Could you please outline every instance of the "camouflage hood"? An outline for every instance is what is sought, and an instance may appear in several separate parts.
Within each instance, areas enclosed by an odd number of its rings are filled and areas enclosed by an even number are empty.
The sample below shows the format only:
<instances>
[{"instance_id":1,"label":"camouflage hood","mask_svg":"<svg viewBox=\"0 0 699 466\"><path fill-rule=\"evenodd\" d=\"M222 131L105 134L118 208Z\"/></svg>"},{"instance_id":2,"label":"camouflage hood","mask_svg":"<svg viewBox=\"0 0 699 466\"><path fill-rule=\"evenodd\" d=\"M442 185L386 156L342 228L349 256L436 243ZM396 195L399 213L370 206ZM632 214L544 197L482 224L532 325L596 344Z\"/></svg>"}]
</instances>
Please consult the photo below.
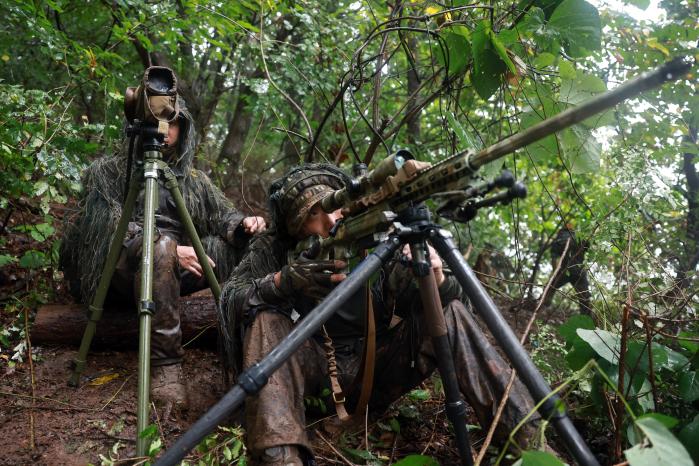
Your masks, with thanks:
<instances>
[{"instance_id":1,"label":"camouflage hood","mask_svg":"<svg viewBox=\"0 0 699 466\"><path fill-rule=\"evenodd\" d=\"M60 266L69 281L73 295L86 302L95 292L113 233L121 216L123 203L126 193L127 164L129 141L124 139L122 146L116 154L95 160L83 174L83 192L77 212L66 217L66 228L60 252ZM171 167L177 175L187 209L202 238L211 234L226 234L215 230L214 225L221 224L232 212L232 206L219 190L215 188L207 176L193 168L196 144L195 130L191 114L187 110L184 99L180 99L180 135L175 160ZM217 253L213 253L212 258L218 263ZM137 140L134 147L140 147Z\"/></svg>"}]
</instances>

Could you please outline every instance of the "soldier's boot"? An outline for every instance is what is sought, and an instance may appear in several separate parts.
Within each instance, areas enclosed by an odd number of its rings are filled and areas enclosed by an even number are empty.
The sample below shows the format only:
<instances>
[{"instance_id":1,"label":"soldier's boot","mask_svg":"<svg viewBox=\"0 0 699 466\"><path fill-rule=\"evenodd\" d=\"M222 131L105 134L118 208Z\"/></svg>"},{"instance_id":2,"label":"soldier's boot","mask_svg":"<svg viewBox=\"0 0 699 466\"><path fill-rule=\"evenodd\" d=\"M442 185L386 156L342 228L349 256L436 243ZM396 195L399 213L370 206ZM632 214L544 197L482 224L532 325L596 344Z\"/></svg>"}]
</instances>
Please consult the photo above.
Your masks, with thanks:
<instances>
[{"instance_id":1,"label":"soldier's boot","mask_svg":"<svg viewBox=\"0 0 699 466\"><path fill-rule=\"evenodd\" d=\"M163 408L163 413L162 418L167 421L170 413L174 410L178 413L188 410L188 399L186 387L183 381L181 364L173 364L169 365L151 367L151 396L156 405Z\"/></svg>"},{"instance_id":2,"label":"soldier's boot","mask_svg":"<svg viewBox=\"0 0 699 466\"><path fill-rule=\"evenodd\" d=\"M282 445L265 449L259 457L259 460L256 464L260 466L304 466L304 462L302 461L300 449L296 446L292 445Z\"/></svg>"}]
</instances>

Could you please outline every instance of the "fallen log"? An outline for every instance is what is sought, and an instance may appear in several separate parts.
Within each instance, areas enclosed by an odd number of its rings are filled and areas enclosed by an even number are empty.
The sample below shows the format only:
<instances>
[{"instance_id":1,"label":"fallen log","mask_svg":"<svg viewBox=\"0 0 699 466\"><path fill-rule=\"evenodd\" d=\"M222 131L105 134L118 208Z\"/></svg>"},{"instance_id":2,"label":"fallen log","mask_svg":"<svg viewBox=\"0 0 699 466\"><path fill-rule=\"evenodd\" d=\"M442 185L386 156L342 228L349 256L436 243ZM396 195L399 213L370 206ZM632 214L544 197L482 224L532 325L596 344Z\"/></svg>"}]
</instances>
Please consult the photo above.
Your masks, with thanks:
<instances>
[{"instance_id":1,"label":"fallen log","mask_svg":"<svg viewBox=\"0 0 699 466\"><path fill-rule=\"evenodd\" d=\"M38 310L31 332L32 345L66 345L79 346L88 320L85 306L78 304L42 305ZM191 344L200 347L215 347L217 335L216 325L217 321L215 303L210 290L204 290L188 296L181 297L179 303L183 344L195 338ZM102 318L98 323L96 333L92 344L92 348L127 349L138 349L138 318L135 305L106 303Z\"/></svg>"}]
</instances>

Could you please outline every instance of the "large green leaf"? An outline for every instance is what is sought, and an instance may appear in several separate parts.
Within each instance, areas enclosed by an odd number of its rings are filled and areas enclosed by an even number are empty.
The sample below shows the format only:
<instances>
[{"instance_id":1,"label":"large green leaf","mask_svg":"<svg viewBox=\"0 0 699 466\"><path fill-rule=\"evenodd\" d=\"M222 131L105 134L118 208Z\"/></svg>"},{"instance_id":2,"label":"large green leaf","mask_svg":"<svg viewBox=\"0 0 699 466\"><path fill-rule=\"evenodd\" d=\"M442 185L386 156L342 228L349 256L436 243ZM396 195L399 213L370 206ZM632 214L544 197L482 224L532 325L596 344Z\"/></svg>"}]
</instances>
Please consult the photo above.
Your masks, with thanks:
<instances>
[{"instance_id":1,"label":"large green leaf","mask_svg":"<svg viewBox=\"0 0 699 466\"><path fill-rule=\"evenodd\" d=\"M559 143L557 142L556 135L550 135L527 146L526 149L535 163L541 163L547 161L555 160L555 158L559 152ZM531 111L524 114L520 117L521 127L525 129L535 125L544 120L538 112Z\"/></svg>"},{"instance_id":2,"label":"large green leaf","mask_svg":"<svg viewBox=\"0 0 699 466\"><path fill-rule=\"evenodd\" d=\"M471 45L469 41L469 31L463 26L459 26L443 31L440 35L444 40L448 57L445 58L441 48L439 48L439 57L442 64L446 66L448 62L448 68L449 74L457 74L464 71L471 57Z\"/></svg>"},{"instance_id":3,"label":"large green leaf","mask_svg":"<svg viewBox=\"0 0 699 466\"><path fill-rule=\"evenodd\" d=\"M588 101L595 96L607 90L606 85L600 78L572 68L572 78L569 71L564 71L564 64L569 65L568 61L562 61L559 65L559 70L562 78L559 95L559 100L570 105L579 105ZM613 108L592 116L582 122L581 125L591 128L615 124Z\"/></svg>"},{"instance_id":4,"label":"large green leaf","mask_svg":"<svg viewBox=\"0 0 699 466\"><path fill-rule=\"evenodd\" d=\"M678 438L687 449L694 462L699 465L699 441L696 440L699 439L699 415L694 417L693 421L686 425L678 434Z\"/></svg>"},{"instance_id":5,"label":"large green leaf","mask_svg":"<svg viewBox=\"0 0 699 466\"><path fill-rule=\"evenodd\" d=\"M393 464L396 466L439 466L439 462L433 458L428 456L422 455L410 455Z\"/></svg>"},{"instance_id":6,"label":"large green leaf","mask_svg":"<svg viewBox=\"0 0 699 466\"><path fill-rule=\"evenodd\" d=\"M636 367L644 373L649 373L650 371L648 356L648 347L645 342L633 341L629 341L626 357L627 366L632 368ZM653 344L651 350L653 365L655 370L668 365L668 354L669 348L658 344Z\"/></svg>"},{"instance_id":7,"label":"large green leaf","mask_svg":"<svg viewBox=\"0 0 699 466\"><path fill-rule=\"evenodd\" d=\"M599 50L601 46L601 23L598 10L585 0L565 0L557 6L550 18L548 26L558 32L563 40L564 45L569 55L575 58L585 57L589 51Z\"/></svg>"},{"instance_id":8,"label":"large green leaf","mask_svg":"<svg viewBox=\"0 0 699 466\"><path fill-rule=\"evenodd\" d=\"M631 466L692 466L693 462L685 448L662 423L655 419L648 417L646 418L640 418L636 421L636 425L645 435L649 441L650 445L643 444L637 445L625 451L626 458Z\"/></svg>"},{"instance_id":9,"label":"large green leaf","mask_svg":"<svg viewBox=\"0 0 699 466\"><path fill-rule=\"evenodd\" d=\"M566 464L550 453L542 451L523 451L521 458L512 466L565 466Z\"/></svg>"},{"instance_id":10,"label":"large green leaf","mask_svg":"<svg viewBox=\"0 0 699 466\"><path fill-rule=\"evenodd\" d=\"M695 371L687 371L682 374L680 378L679 385L680 394L686 402L692 402L699 399L699 374Z\"/></svg>"},{"instance_id":11,"label":"large green leaf","mask_svg":"<svg viewBox=\"0 0 699 466\"><path fill-rule=\"evenodd\" d=\"M673 428L680 422L677 418L663 414L659 413L651 413L653 412L642 415L636 419L652 418L656 420L669 429ZM630 423L627 428L627 438L630 444L633 445L637 444L639 441L636 434L636 430L634 428L635 423Z\"/></svg>"},{"instance_id":12,"label":"large green leaf","mask_svg":"<svg viewBox=\"0 0 699 466\"><path fill-rule=\"evenodd\" d=\"M572 347L576 342L581 340L580 336L577 333L577 329L581 329L593 330L595 327L593 319L590 316L577 314L572 316L565 322L559 326L558 333L565 339L567 347Z\"/></svg>"},{"instance_id":13,"label":"large green leaf","mask_svg":"<svg viewBox=\"0 0 699 466\"><path fill-rule=\"evenodd\" d=\"M580 328L576 330L577 335L584 341L600 356L604 359L613 364L618 364L619 358L620 338L618 334L599 329L589 330Z\"/></svg>"},{"instance_id":14,"label":"large green leaf","mask_svg":"<svg viewBox=\"0 0 699 466\"><path fill-rule=\"evenodd\" d=\"M599 77L578 71L574 79L566 79L562 80L560 88L559 97L561 101L571 104L576 105L580 104L588 100L592 97L607 90L605 83Z\"/></svg>"},{"instance_id":15,"label":"large green leaf","mask_svg":"<svg viewBox=\"0 0 699 466\"><path fill-rule=\"evenodd\" d=\"M589 130L580 125L576 125L563 131L562 144L564 151L564 158L571 172L575 174L590 173L598 171L601 157L601 146Z\"/></svg>"},{"instance_id":16,"label":"large green leaf","mask_svg":"<svg viewBox=\"0 0 699 466\"><path fill-rule=\"evenodd\" d=\"M493 49L491 37L492 29L487 21L482 21L475 30L472 35L472 50L474 62L474 68L471 79L477 93L485 100L492 96L499 87L502 81L502 75L507 68L505 64Z\"/></svg>"},{"instance_id":17,"label":"large green leaf","mask_svg":"<svg viewBox=\"0 0 699 466\"><path fill-rule=\"evenodd\" d=\"M517 70L514 64L508 55L507 50L505 46L492 29L489 32L490 39L494 49L497 54L500 58L505 64L512 74L517 74Z\"/></svg>"}]
</instances>

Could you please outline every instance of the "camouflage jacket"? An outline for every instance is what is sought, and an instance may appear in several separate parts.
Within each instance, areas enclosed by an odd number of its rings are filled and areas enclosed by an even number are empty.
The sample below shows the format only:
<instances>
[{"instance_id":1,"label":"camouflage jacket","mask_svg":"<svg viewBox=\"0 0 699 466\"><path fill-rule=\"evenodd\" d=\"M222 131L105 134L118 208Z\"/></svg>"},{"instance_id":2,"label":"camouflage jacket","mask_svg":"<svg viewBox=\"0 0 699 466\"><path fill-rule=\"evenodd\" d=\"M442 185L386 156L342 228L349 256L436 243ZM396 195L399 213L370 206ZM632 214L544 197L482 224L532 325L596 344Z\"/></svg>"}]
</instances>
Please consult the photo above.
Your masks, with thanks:
<instances>
[{"instance_id":1,"label":"camouflage jacket","mask_svg":"<svg viewBox=\"0 0 699 466\"><path fill-rule=\"evenodd\" d=\"M282 295L273 283L273 275L287 263L287 252L295 245L279 241L270 233L257 237L252 243L248 252L223 288L220 305L221 323L225 349L230 363L236 368L237 364L231 355L240 355L240 344L245 327L259 311L270 310L287 315L293 319L297 314L302 317L313 309L317 303L301 294L288 298ZM388 329L394 314L400 317L420 310L421 302L416 282L409 267L399 260L399 255L385 265L372 285L373 306L378 336ZM343 353L343 348L352 351L356 342L364 336L365 306L364 293L359 293L332 316L325 326L339 354ZM453 276L446 274L446 279L439 289L443 305L461 296L461 287Z\"/></svg>"}]
</instances>

